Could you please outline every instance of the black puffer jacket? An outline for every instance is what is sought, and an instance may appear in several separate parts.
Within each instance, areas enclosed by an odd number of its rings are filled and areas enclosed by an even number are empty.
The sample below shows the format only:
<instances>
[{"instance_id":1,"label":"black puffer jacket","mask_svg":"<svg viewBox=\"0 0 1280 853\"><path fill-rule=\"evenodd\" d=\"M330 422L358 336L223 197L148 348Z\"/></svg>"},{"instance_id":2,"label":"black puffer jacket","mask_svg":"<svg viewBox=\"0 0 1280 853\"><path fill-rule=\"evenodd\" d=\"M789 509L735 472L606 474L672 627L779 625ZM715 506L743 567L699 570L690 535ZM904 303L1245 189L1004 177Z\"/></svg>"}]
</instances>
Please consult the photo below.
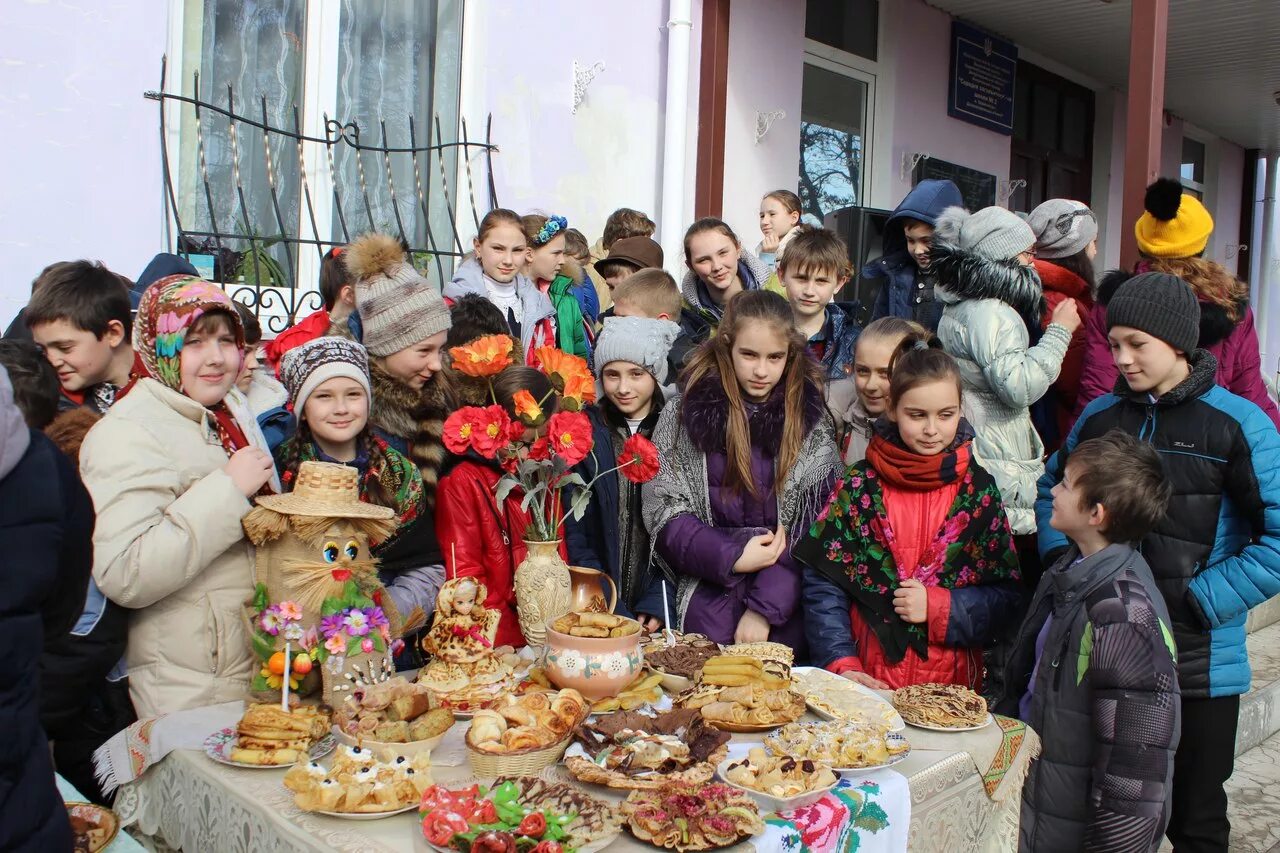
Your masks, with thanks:
<instances>
[{"instance_id":1,"label":"black puffer jacket","mask_svg":"<svg viewBox=\"0 0 1280 853\"><path fill-rule=\"evenodd\" d=\"M1280 437L1270 419L1255 405L1215 384L1216 361L1207 351L1198 350L1191 356L1191 376L1152 403L1147 395L1131 393L1121 377L1114 392L1092 401L1060 450L1052 456L1038 485L1037 511L1040 553L1050 563L1068 542L1048 525L1052 510L1051 488L1060 481L1068 454L1080 443L1117 428L1150 443L1159 453L1174 491L1166 516L1140 546L1169 609L1178 650L1180 688L1184 696L1197 698L1236 695L1250 688L1250 668L1244 642L1247 610L1280 593Z\"/></svg>"},{"instance_id":2,"label":"black puffer jacket","mask_svg":"<svg viewBox=\"0 0 1280 853\"><path fill-rule=\"evenodd\" d=\"M1168 820L1174 754L1180 735L1180 703L1168 613L1144 559L1129 545L1114 544L1078 563L1079 552L1073 549L1043 575L1005 672L1006 695L996 704L997 712L1017 717L1034 668L1034 684L1024 721L1042 735L1042 750L1023 786L1019 850L1028 853L1074 853L1081 850L1133 853L1156 850ZM1038 635L1052 616L1037 667L1035 651Z\"/></svg>"}]
</instances>

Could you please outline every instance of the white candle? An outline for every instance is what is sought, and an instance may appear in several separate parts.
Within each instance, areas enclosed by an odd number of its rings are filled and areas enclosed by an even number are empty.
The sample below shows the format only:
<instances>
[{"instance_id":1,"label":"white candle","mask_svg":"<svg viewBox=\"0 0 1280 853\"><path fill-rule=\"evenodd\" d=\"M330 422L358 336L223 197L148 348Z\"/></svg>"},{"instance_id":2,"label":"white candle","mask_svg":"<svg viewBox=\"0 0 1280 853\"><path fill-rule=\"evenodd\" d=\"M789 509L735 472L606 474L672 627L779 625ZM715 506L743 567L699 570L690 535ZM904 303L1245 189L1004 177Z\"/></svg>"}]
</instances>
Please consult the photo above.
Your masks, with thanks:
<instances>
[{"instance_id":1,"label":"white candle","mask_svg":"<svg viewBox=\"0 0 1280 853\"><path fill-rule=\"evenodd\" d=\"M284 671L282 683L282 711L289 712L289 685L291 669L291 644L287 639L284 651Z\"/></svg>"}]
</instances>

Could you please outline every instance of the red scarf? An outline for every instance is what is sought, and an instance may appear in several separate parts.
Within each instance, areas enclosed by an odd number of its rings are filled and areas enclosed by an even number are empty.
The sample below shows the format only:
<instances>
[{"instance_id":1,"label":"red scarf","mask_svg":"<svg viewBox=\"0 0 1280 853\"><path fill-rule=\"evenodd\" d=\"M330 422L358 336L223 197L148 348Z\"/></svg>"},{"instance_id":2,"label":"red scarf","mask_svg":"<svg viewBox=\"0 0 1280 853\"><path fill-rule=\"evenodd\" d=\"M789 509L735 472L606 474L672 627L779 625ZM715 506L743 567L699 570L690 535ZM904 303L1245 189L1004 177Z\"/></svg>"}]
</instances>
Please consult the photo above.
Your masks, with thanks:
<instances>
[{"instance_id":1,"label":"red scarf","mask_svg":"<svg viewBox=\"0 0 1280 853\"><path fill-rule=\"evenodd\" d=\"M882 479L896 487L916 491L933 490L962 479L967 472L971 455L971 442L963 432L957 434L958 441L941 453L929 457L917 454L896 442L877 433L872 438L866 452L867 461Z\"/></svg>"}]
</instances>

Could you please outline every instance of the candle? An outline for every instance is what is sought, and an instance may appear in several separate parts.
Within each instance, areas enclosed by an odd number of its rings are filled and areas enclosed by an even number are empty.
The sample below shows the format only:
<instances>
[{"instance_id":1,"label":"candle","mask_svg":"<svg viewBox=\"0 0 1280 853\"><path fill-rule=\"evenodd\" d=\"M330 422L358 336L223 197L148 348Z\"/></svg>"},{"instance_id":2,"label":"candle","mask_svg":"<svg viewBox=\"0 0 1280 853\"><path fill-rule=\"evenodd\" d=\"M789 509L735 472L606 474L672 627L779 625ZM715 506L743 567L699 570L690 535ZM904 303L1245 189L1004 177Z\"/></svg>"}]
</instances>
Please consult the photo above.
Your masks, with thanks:
<instances>
[{"instance_id":1,"label":"candle","mask_svg":"<svg viewBox=\"0 0 1280 853\"><path fill-rule=\"evenodd\" d=\"M284 665L284 670L282 682L282 698L281 707L284 712L289 712L289 686L291 671L291 644L287 639L284 651L285 656Z\"/></svg>"}]
</instances>

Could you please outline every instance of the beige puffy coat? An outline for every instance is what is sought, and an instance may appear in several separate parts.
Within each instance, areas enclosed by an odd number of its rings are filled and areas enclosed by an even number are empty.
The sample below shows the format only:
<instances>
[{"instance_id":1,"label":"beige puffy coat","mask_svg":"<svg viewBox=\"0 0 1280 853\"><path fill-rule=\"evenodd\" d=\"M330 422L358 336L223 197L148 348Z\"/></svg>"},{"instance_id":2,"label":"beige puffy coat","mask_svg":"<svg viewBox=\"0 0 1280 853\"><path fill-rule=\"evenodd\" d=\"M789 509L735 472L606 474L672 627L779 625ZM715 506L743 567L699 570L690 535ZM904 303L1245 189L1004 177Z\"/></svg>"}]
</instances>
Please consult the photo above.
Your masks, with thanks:
<instances>
[{"instance_id":1,"label":"beige puffy coat","mask_svg":"<svg viewBox=\"0 0 1280 853\"><path fill-rule=\"evenodd\" d=\"M82 476L97 509L93 575L106 597L131 610L127 652L131 698L140 717L244 698L251 675L251 657L240 606L251 596L254 573L254 550L240 526L251 505L223 469L229 459L202 405L152 379L142 379L87 435L80 454ZM228 404L251 443L266 448L252 416L229 397Z\"/></svg>"}]
</instances>

